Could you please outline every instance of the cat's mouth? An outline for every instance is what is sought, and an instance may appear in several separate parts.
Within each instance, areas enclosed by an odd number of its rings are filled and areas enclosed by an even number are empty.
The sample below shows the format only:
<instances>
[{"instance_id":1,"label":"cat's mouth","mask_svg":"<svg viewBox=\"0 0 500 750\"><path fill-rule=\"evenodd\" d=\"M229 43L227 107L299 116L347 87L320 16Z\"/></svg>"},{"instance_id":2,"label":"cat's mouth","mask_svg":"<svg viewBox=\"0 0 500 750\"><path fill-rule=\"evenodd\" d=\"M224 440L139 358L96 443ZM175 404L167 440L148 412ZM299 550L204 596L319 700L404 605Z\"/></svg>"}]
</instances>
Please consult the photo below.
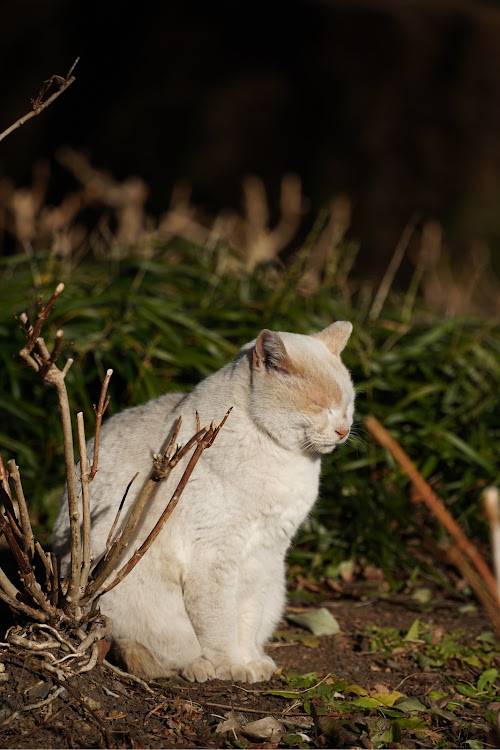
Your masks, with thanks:
<instances>
[{"instance_id":1,"label":"cat's mouth","mask_svg":"<svg viewBox=\"0 0 500 750\"><path fill-rule=\"evenodd\" d=\"M333 452L339 443L345 440L339 441L338 440L332 441L320 440L308 438L307 437L302 446L303 451L308 455L323 454L327 454Z\"/></svg>"}]
</instances>

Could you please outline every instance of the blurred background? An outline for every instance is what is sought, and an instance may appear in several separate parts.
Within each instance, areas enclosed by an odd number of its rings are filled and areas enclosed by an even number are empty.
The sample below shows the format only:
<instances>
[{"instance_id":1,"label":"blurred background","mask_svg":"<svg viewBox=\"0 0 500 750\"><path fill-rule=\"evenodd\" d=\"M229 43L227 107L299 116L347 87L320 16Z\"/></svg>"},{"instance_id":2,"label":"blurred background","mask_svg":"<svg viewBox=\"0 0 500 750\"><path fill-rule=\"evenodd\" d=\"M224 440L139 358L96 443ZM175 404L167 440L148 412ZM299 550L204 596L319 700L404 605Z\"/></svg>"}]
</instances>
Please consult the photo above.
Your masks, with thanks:
<instances>
[{"instance_id":1,"label":"blurred background","mask_svg":"<svg viewBox=\"0 0 500 750\"><path fill-rule=\"evenodd\" d=\"M27 2L5 3L0 7L1 131L26 112L44 80L56 73L64 76L77 56L76 83L49 109L13 134L0 147L0 179L18 188L32 184L34 169L49 169L47 201L55 204L76 185L74 174L56 157L66 144L84 155L95 168L109 171L118 181L137 174L147 185L147 211L154 216L165 210L179 181L190 186L192 203L211 216L242 204L242 182L249 173L260 177L269 197L270 222L278 218L281 179L290 172L302 180L304 228L338 195L347 197L351 208L350 231L361 242L355 271L362 276L381 276L408 221L436 220L442 227L454 263L470 264L470 257L488 254L498 273L500 230L500 10L496 3L477 0L296 0L244 3L217 0L208 4L190 0L144 1L130 9L115 0L87 3L46 0L42 3Z\"/></svg>"}]
</instances>

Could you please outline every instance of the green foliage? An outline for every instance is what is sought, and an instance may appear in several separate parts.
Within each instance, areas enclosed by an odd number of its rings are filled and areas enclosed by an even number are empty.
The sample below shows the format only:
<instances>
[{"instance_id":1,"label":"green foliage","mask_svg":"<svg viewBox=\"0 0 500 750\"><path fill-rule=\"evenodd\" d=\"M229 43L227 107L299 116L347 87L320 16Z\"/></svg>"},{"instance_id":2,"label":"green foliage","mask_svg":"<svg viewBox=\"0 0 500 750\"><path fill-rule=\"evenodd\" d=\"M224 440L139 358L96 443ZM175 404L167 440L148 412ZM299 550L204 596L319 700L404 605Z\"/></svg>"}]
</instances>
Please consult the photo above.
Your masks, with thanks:
<instances>
[{"instance_id":1,"label":"green foliage","mask_svg":"<svg viewBox=\"0 0 500 750\"><path fill-rule=\"evenodd\" d=\"M418 746L429 747L450 747L450 727L460 728L486 738L497 723L496 708L500 700L499 670L492 666L498 655L498 645L492 633L484 632L473 643L460 632L446 633L416 620L406 633L395 628L370 627L358 634L369 638L370 646L382 670L387 667L390 672L394 667L391 660L396 654L399 660L411 659L415 661L415 670L435 671L444 677L444 692L433 690L423 697L401 692L405 679L393 690L380 686L370 690L359 684L350 684L347 680L330 673L321 680L317 673L298 674L285 671L282 677L283 688L265 691L284 700L297 702L316 720L322 717L322 727L326 726L325 717L335 717L330 726L332 746L372 746L376 748L388 747L391 742L396 747ZM468 747L482 747L481 743L473 739L467 739ZM457 679L457 662L463 670L461 679ZM468 672L474 677L467 683L462 677ZM348 740L348 744L332 744ZM412 637L418 632L419 639Z\"/></svg>"},{"instance_id":2,"label":"green foliage","mask_svg":"<svg viewBox=\"0 0 500 750\"><path fill-rule=\"evenodd\" d=\"M363 555L388 570L407 556L404 541L414 530L415 512L409 503L409 483L384 450L373 444L363 429L363 418L371 412L388 427L472 535L485 535L485 527L477 502L482 485L497 481L496 465L500 446L499 414L500 348L499 326L474 318L443 319L418 302L408 316L408 302L392 293L377 321L369 322L365 292L355 295L345 278L354 251L347 247L344 267L339 257L327 267L326 276L313 295L302 294L303 265L307 258L307 247L286 270L274 265L260 266L248 274L221 247L208 251L177 239L151 249L151 257L128 257L122 260L88 258L74 267L48 253L30 257L16 256L1 261L0 300L0 446L4 460L16 456L35 518L48 530L57 506L56 498L63 481L62 443L54 393L20 364L17 353L24 340L13 316L26 310L33 318L39 293L47 299L60 280L67 286L44 333L49 341L58 328L63 328L67 354L76 360L66 380L75 411L84 410L89 436L95 422L91 403L97 399L106 368L113 368L110 414L168 391L185 390L229 360L241 344L255 337L262 327L307 333L320 329L336 319L352 319L355 333L343 355L359 391L354 438L324 462L324 474L319 505L303 532L293 560L314 570L327 570L350 557Z\"/></svg>"}]
</instances>

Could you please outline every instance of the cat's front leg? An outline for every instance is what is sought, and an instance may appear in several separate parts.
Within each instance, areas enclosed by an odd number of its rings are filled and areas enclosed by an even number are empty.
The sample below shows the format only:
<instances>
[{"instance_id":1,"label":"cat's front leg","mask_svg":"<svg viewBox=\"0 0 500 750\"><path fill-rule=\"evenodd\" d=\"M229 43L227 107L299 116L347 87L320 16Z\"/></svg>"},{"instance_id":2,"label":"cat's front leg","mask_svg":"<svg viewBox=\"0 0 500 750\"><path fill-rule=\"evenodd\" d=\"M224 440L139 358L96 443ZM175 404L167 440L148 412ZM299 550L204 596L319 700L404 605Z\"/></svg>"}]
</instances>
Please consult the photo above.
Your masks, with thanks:
<instances>
[{"instance_id":1,"label":"cat's front leg","mask_svg":"<svg viewBox=\"0 0 500 750\"><path fill-rule=\"evenodd\" d=\"M236 566L226 561L224 565L208 565L204 560L204 565L194 566L196 571L187 576L184 583L184 599L186 608L200 644L203 656L212 664L215 670L215 677L219 679L243 682L256 682L263 679L267 679L274 670L274 664L263 669L241 652L238 635L238 576Z\"/></svg>"}]
</instances>

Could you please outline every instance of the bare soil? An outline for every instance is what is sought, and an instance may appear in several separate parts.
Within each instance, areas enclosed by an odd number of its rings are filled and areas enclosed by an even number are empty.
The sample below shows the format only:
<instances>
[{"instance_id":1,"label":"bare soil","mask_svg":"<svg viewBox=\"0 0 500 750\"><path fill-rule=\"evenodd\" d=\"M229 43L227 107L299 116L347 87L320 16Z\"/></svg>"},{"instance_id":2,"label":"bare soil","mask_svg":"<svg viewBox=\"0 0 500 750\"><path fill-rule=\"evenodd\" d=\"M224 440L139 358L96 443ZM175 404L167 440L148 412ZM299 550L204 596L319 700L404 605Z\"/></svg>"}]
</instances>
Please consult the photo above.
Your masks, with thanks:
<instances>
[{"instance_id":1,"label":"bare soil","mask_svg":"<svg viewBox=\"0 0 500 750\"><path fill-rule=\"evenodd\" d=\"M431 690L446 692L449 674L474 682L474 674L466 667L452 663L441 671L420 669L406 652L391 655L390 659L370 650L364 630L369 626L390 627L407 630L417 615L421 621L448 632L461 628L470 644L489 626L483 611L459 613L460 603L442 600L426 611L400 595L385 601L364 597L353 599L339 594L338 598L320 602L336 616L342 632L334 636L320 636L316 647L286 642L270 643L270 652L280 668L271 682L252 685L233 684L216 680L202 685L190 684L178 678L149 684L150 692L131 679L119 676L102 664L88 673L68 678L58 698L48 703L42 703L54 686L54 677L40 671L33 655L3 647L0 651L0 748L85 748L104 747L137 748L218 748L239 746L270 748L287 746L285 737L277 742L270 736L263 739L242 738L233 730L221 732L220 728L232 710L241 724L272 716L286 725L287 732L302 733L305 737L301 747L359 747L359 739L336 720L339 716L333 709L319 716L314 710L305 713L301 701L294 698L266 694L271 689L283 690L286 686L285 676L289 671L302 674L316 671L319 680L330 674L362 686L367 690L390 691L395 689L420 699L425 706ZM471 739L485 747L498 747L498 740L484 722L476 721L471 708L470 722L448 725L443 747L469 747ZM392 744L393 747L434 747L436 740L430 736L427 744ZM307 632L283 623L280 629L298 633ZM365 739L365 747L375 746Z\"/></svg>"}]
</instances>

